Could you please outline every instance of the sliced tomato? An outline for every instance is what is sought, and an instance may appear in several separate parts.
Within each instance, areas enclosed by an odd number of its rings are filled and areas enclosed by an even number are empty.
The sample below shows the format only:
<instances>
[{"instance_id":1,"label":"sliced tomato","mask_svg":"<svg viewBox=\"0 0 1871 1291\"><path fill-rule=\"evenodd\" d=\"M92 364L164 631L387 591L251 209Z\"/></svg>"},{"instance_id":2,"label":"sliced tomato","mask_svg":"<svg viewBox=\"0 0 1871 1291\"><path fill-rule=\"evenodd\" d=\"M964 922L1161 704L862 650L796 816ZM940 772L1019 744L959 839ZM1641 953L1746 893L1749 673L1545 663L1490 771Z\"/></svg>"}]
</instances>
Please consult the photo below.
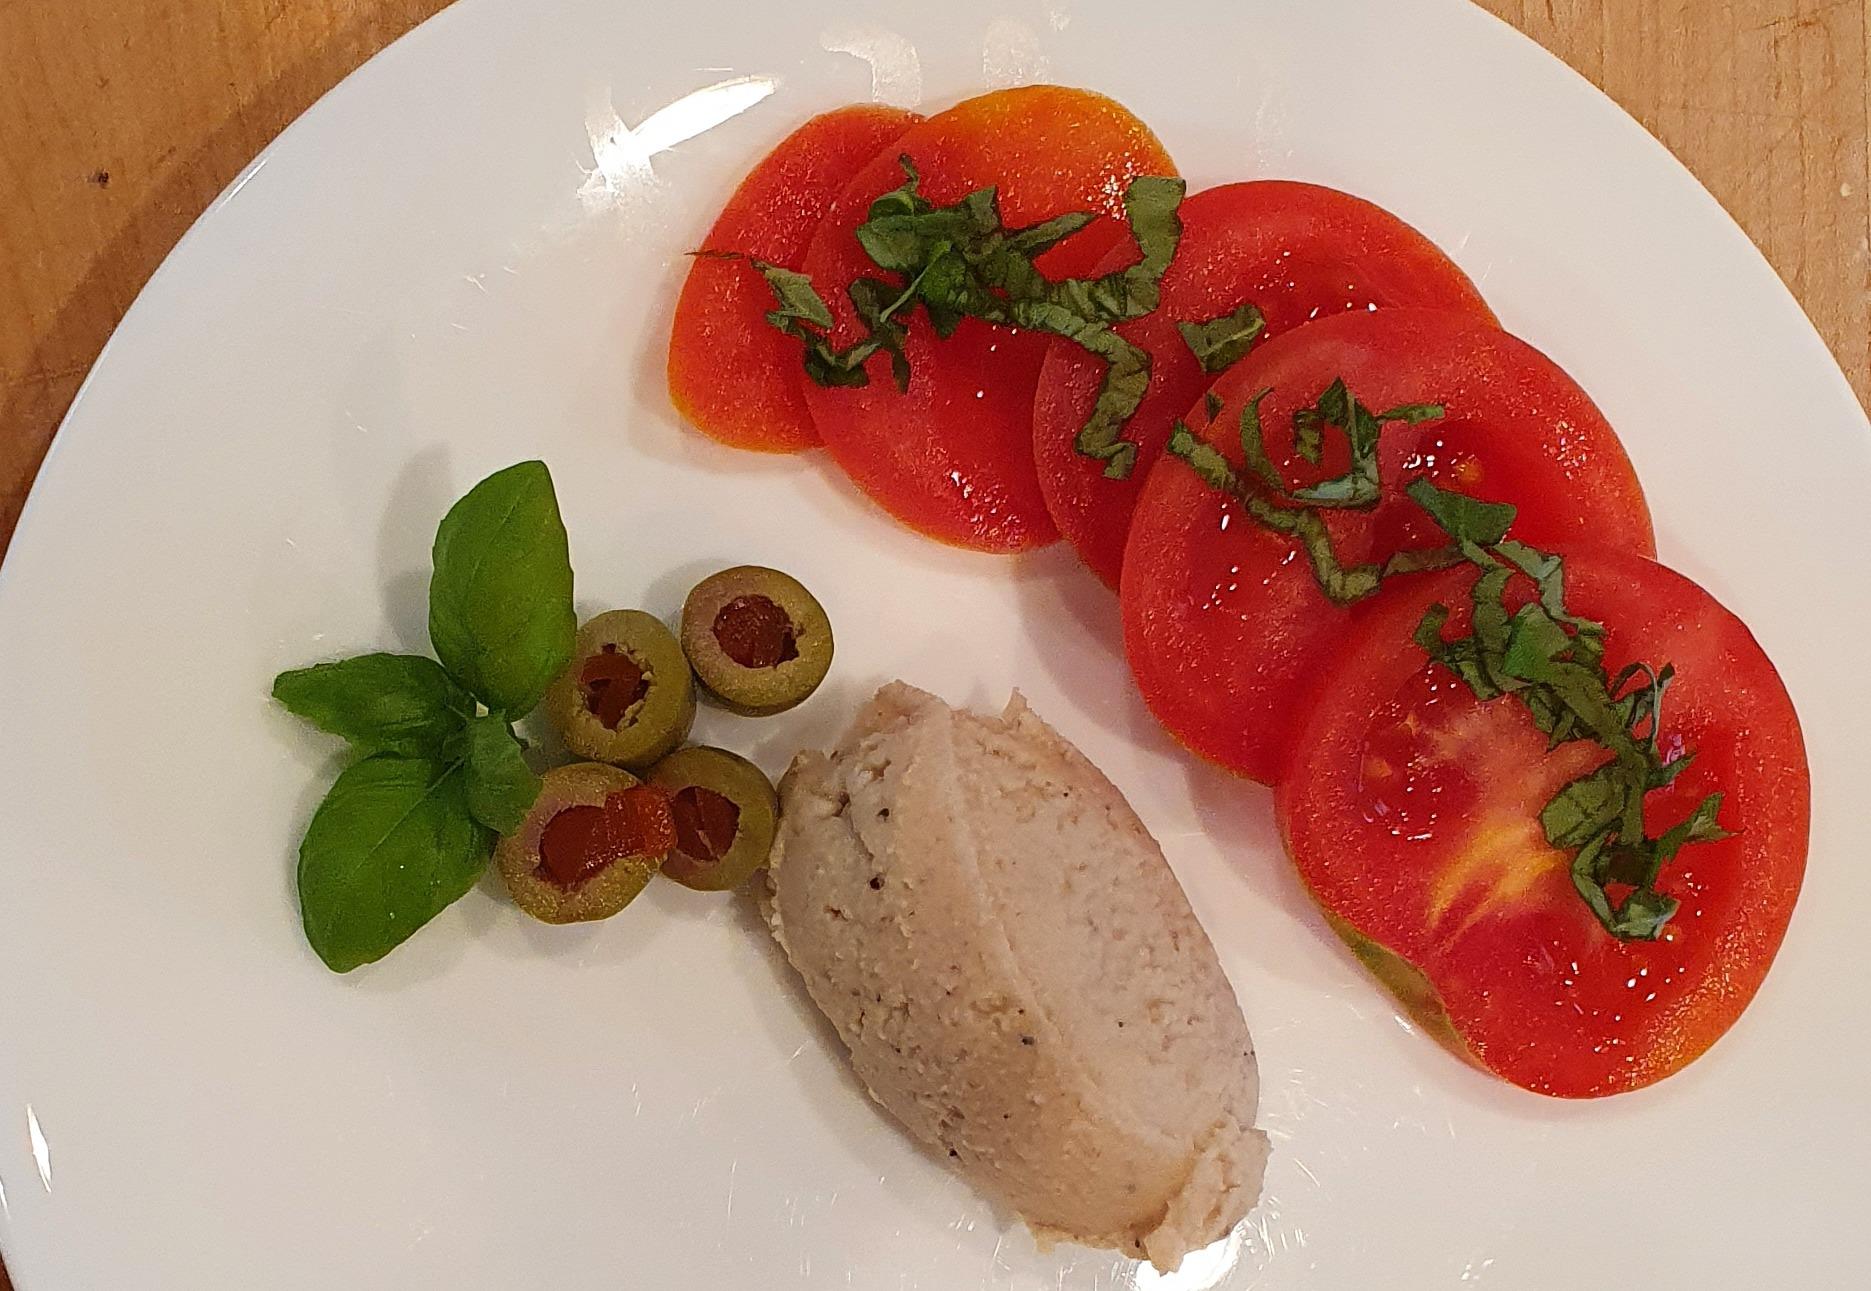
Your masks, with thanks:
<instances>
[{"instance_id":1,"label":"sliced tomato","mask_svg":"<svg viewBox=\"0 0 1871 1291\"><path fill-rule=\"evenodd\" d=\"M1457 612L1445 632L1466 636L1469 575L1447 575L1388 587L1351 633L1326 678L1276 799L1279 824L1299 874L1333 926L1432 1032L1469 1060L1525 1089L1563 1097L1593 1097L1631 1090L1664 1078L1706 1051L1735 1021L1758 989L1781 942L1804 877L1810 798L1806 757L1795 709L1773 666L1742 622L1684 576L1631 553L1577 551L1565 561L1568 608L1607 626L1605 663L1612 674L1634 661L1678 669L1663 707L1663 751L1695 754L1680 779L1646 799L1647 828L1653 836L1683 819L1711 792L1724 795L1717 819L1732 837L1688 845L1664 871L1658 888L1682 904L1657 941L1621 941L1606 932L1570 882L1571 856L1549 846L1537 818L1555 791L1608 758L1603 748L1582 741L1551 750L1522 705L1511 697L1484 703L1411 640L1425 608L1439 600Z\"/></svg>"},{"instance_id":2,"label":"sliced tomato","mask_svg":"<svg viewBox=\"0 0 1871 1291\"><path fill-rule=\"evenodd\" d=\"M1161 302L1156 312L1116 330L1151 356L1150 388L1123 435L1139 447L1135 468L1126 479L1106 479L1103 462L1077 452L1074 442L1092 410L1105 365L1068 340L1050 344L1034 403L1034 449L1041 487L1054 522L1092 570L1110 586L1117 587L1132 513L1148 472L1169 437L1174 420L1184 416L1215 378L1204 371L1177 329L1177 323L1206 323L1253 303L1266 320L1261 344L1310 321L1342 312L1405 306L1447 309L1493 324L1494 317L1471 280L1426 237L1379 206L1334 189L1287 181L1257 181L1215 187L1186 199L1181 208L1183 233L1177 256L1163 280ZM1120 268L1134 253L1120 246L1094 272Z\"/></svg>"},{"instance_id":3,"label":"sliced tomato","mask_svg":"<svg viewBox=\"0 0 1871 1291\"><path fill-rule=\"evenodd\" d=\"M819 442L801 388L799 343L767 325L765 316L775 305L762 275L744 262L696 257L692 262L675 311L667 368L671 399L680 413L701 432L732 446L767 451L793 451ZM835 197L860 170L922 117L900 109L860 104L816 116L787 137L742 180L699 249L737 252L796 270L801 267L810 237Z\"/></svg>"},{"instance_id":4,"label":"sliced tomato","mask_svg":"<svg viewBox=\"0 0 1871 1291\"><path fill-rule=\"evenodd\" d=\"M1654 538L1641 487L1616 435L1587 395L1562 370L1529 345L1472 317L1418 309L1391 309L1320 319L1271 342L1225 374L1212 390L1224 406L1211 423L1199 407L1190 422L1236 464L1241 462L1238 417L1251 396L1268 388L1261 410L1267 456L1293 484L1311 484L1347 469L1342 435L1327 433L1323 462L1308 465L1294 451L1293 416L1342 376L1354 396L1376 412L1411 403L1440 403L1447 411L1442 421L1386 427L1379 452L1383 499L1373 511L1334 511L1327 522L1344 565L1384 561L1399 551L1440 545L1445 540L1402 489L1409 479L1424 475L1446 488L1519 506L1515 537L1560 552L1583 542L1653 554ZM1183 462L1166 458L1149 474L1134 514L1122 575L1121 602L1127 654L1141 694L1168 731L1195 752L1254 780L1274 782L1322 666L1359 612L1326 599L1294 541L1257 526L1236 503L1205 486Z\"/></svg>"},{"instance_id":5,"label":"sliced tomato","mask_svg":"<svg viewBox=\"0 0 1871 1291\"><path fill-rule=\"evenodd\" d=\"M807 402L826 447L860 489L905 524L946 543L989 551L1013 551L1049 543L1058 536L1039 489L1032 456L1032 402L1047 337L965 320L948 340L938 340L920 311L911 322L905 348L913 372L907 392L898 392L884 355L871 360L866 388L806 389ZM862 333L844 290L855 278L877 273L853 234L875 198L903 184L897 154L910 155L921 174L923 194L938 204L951 203L982 187L997 185L1002 216L1009 227L1027 226L1070 211L1096 211L1106 216L1040 257L1039 268L1055 277L1085 275L1125 234L1121 218L1123 191L1139 175L1174 175L1174 166L1148 127L1118 104L1094 93L1048 85L998 91L965 101L919 124L851 182L814 237L805 268L837 316L836 342L847 345Z\"/></svg>"}]
</instances>

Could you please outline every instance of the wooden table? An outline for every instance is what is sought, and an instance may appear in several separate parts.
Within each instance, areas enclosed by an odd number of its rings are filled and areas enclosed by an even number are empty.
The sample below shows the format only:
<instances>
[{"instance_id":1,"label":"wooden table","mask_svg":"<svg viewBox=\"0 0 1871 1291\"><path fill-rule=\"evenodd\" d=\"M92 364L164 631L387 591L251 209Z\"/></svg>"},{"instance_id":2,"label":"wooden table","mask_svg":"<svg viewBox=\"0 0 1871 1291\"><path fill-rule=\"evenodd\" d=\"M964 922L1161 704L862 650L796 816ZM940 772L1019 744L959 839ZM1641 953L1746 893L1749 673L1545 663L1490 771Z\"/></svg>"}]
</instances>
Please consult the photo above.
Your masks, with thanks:
<instances>
[{"instance_id":1,"label":"wooden table","mask_svg":"<svg viewBox=\"0 0 1871 1291\"><path fill-rule=\"evenodd\" d=\"M95 355L144 280L197 214L260 147L347 71L447 0L0 0L0 552L47 443ZM1748 230L1807 307L1863 398L1871 402L1871 80L1871 0L1482 0L1596 81L1682 156Z\"/></svg>"}]
</instances>

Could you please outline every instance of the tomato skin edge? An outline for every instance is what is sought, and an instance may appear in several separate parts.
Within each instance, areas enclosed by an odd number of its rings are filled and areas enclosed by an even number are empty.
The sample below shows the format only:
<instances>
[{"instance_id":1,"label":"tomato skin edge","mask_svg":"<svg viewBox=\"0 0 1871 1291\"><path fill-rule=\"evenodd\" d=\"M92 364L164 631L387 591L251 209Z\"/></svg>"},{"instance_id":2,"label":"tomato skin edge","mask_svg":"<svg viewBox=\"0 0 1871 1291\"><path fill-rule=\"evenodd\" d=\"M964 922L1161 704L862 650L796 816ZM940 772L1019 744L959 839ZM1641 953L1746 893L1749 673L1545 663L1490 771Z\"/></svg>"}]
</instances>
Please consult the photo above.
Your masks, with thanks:
<instances>
[{"instance_id":1,"label":"tomato skin edge","mask_svg":"<svg viewBox=\"0 0 1871 1291\"><path fill-rule=\"evenodd\" d=\"M690 259L669 325L663 375L672 404L686 425L708 438L731 447L773 454L796 453L820 442L806 405L799 342L771 328L764 316L772 307L771 292L759 272L744 261L698 256ZM746 255L798 270L811 236L846 179L884 152L921 117L916 113L874 104L853 104L823 112L800 124L759 158L738 181L700 243L701 251Z\"/></svg>"}]
</instances>

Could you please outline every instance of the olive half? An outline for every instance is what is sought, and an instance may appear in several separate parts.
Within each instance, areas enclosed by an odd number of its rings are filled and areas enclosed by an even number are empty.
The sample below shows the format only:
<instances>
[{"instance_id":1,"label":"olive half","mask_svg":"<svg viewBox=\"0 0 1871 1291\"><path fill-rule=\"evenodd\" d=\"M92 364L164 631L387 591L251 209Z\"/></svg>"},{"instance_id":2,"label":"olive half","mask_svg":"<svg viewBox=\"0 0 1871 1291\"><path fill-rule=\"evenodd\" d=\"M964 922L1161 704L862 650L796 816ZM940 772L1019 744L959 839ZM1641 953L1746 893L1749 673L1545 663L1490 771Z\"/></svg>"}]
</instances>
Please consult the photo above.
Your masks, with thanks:
<instances>
[{"instance_id":1,"label":"olive half","mask_svg":"<svg viewBox=\"0 0 1871 1291\"><path fill-rule=\"evenodd\" d=\"M767 862L777 826L780 799L764 772L746 759L722 749L698 746L682 749L666 757L648 773L649 782L669 795L676 840L663 863L662 872L682 885L699 891L727 891L738 887Z\"/></svg>"},{"instance_id":2,"label":"olive half","mask_svg":"<svg viewBox=\"0 0 1871 1291\"><path fill-rule=\"evenodd\" d=\"M607 918L623 909L641 892L675 842L676 833L668 796L660 789L643 785L627 771L597 763L579 763L547 771L535 804L517 830L501 839L495 850L496 866L514 901L528 914L546 923L561 924Z\"/></svg>"},{"instance_id":3,"label":"olive half","mask_svg":"<svg viewBox=\"0 0 1871 1291\"><path fill-rule=\"evenodd\" d=\"M726 707L743 715L762 716L787 710L806 699L825 678L833 658L833 637L828 617L816 598L799 581L779 571L757 566L738 566L708 577L689 593L681 617L681 644L698 679Z\"/></svg>"},{"instance_id":4,"label":"olive half","mask_svg":"<svg viewBox=\"0 0 1871 1291\"><path fill-rule=\"evenodd\" d=\"M696 708L694 679L679 643L666 626L652 615L636 610L619 610L598 615L578 630L573 664L549 687L543 703L569 749L579 756L641 770L678 746L690 731Z\"/></svg>"}]
</instances>

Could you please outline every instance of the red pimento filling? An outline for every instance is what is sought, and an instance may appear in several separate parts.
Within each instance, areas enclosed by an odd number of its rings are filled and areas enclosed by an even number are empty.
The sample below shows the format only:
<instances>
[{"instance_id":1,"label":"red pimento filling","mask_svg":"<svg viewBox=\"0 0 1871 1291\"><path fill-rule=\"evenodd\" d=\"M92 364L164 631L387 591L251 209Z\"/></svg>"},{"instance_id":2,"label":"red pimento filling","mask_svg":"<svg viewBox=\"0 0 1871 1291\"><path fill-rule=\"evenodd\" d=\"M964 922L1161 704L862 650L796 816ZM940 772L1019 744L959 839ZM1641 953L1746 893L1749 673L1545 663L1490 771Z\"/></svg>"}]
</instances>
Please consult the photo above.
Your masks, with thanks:
<instances>
[{"instance_id":1,"label":"red pimento filling","mask_svg":"<svg viewBox=\"0 0 1871 1291\"><path fill-rule=\"evenodd\" d=\"M575 890L621 859L665 855L676 842L676 829L668 797L655 786L636 786L610 794L602 806L577 805L564 808L552 817L540 835L537 876L565 891Z\"/></svg>"},{"instance_id":2,"label":"red pimento filling","mask_svg":"<svg viewBox=\"0 0 1871 1291\"><path fill-rule=\"evenodd\" d=\"M588 709L607 729L616 730L631 707L643 699L649 688L648 674L633 658L613 643L606 643L599 652L589 657L580 672L580 682Z\"/></svg>"},{"instance_id":3,"label":"red pimento filling","mask_svg":"<svg viewBox=\"0 0 1871 1291\"><path fill-rule=\"evenodd\" d=\"M740 808L730 797L700 786L687 786L676 792L671 802L677 850L699 862L714 863L729 851L737 837Z\"/></svg>"},{"instance_id":4,"label":"red pimento filling","mask_svg":"<svg viewBox=\"0 0 1871 1291\"><path fill-rule=\"evenodd\" d=\"M717 612L711 630L722 651L734 662L745 669L771 668L798 657L795 628L785 610L771 599L760 595L745 595L731 600Z\"/></svg>"}]
</instances>

